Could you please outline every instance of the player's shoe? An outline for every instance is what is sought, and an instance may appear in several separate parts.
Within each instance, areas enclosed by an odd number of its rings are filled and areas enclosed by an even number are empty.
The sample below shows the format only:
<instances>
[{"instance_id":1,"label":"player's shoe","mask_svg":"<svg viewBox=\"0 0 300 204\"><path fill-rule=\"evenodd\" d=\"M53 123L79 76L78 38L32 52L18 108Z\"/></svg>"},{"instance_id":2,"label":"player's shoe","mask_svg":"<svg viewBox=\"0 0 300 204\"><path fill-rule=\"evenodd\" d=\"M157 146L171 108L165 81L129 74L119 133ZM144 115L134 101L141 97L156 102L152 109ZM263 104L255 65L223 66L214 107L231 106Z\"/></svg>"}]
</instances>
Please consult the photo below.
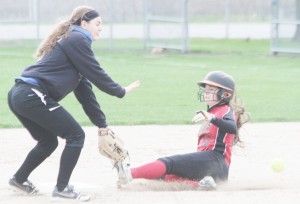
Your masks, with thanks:
<instances>
[{"instance_id":1,"label":"player's shoe","mask_svg":"<svg viewBox=\"0 0 300 204\"><path fill-rule=\"evenodd\" d=\"M117 168L118 175L118 179L117 184L118 186L123 185L125 185L131 182L132 181L132 177L130 168L130 164L126 162L117 162L115 165L116 170Z\"/></svg>"},{"instance_id":2,"label":"player's shoe","mask_svg":"<svg viewBox=\"0 0 300 204\"><path fill-rule=\"evenodd\" d=\"M90 200L90 196L76 191L75 190L73 185L69 185L62 191L58 191L57 187L56 186L52 194L53 199L54 198L58 198L73 199L78 200L84 202L85 202Z\"/></svg>"},{"instance_id":3,"label":"player's shoe","mask_svg":"<svg viewBox=\"0 0 300 204\"><path fill-rule=\"evenodd\" d=\"M13 177L9 180L9 184L14 187L30 195L32 195L38 193L38 189L28 180L24 181L26 182L21 183L17 182L16 178L14 177L16 176Z\"/></svg>"},{"instance_id":4,"label":"player's shoe","mask_svg":"<svg viewBox=\"0 0 300 204\"><path fill-rule=\"evenodd\" d=\"M201 180L199 181L198 185L200 190L208 190L208 191L212 190L216 190L216 186L217 186L214 180L211 176L207 176L205 177Z\"/></svg>"}]
</instances>

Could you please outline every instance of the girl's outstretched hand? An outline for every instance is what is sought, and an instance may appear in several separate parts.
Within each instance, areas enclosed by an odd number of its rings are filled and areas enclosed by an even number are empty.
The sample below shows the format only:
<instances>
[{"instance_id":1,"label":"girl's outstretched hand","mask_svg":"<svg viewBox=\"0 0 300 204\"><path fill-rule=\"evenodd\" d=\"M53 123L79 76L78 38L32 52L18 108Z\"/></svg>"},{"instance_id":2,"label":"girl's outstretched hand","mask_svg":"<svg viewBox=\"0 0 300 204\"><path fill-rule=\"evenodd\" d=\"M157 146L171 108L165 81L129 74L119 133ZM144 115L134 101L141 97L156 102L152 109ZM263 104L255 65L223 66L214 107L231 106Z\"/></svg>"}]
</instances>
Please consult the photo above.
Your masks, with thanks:
<instances>
[{"instance_id":1,"label":"girl's outstretched hand","mask_svg":"<svg viewBox=\"0 0 300 204\"><path fill-rule=\"evenodd\" d=\"M140 86L140 81L138 81L140 80L136 81L125 87L126 94L127 93L128 93L137 88Z\"/></svg>"}]
</instances>

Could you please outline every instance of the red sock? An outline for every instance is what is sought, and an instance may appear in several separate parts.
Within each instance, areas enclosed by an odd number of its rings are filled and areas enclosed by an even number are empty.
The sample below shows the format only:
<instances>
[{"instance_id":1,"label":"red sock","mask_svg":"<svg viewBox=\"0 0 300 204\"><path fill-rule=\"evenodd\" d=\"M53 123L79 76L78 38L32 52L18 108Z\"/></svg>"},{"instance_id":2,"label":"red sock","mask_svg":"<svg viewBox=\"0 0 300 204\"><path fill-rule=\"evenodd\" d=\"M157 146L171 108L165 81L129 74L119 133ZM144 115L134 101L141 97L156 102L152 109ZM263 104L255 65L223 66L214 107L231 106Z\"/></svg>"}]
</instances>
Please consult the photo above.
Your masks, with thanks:
<instances>
[{"instance_id":1,"label":"red sock","mask_svg":"<svg viewBox=\"0 0 300 204\"><path fill-rule=\"evenodd\" d=\"M155 161L139 167L133 168L131 170L132 177L133 179L137 178L152 179L156 179L162 177L166 172L166 165L162 161L158 160Z\"/></svg>"}]
</instances>

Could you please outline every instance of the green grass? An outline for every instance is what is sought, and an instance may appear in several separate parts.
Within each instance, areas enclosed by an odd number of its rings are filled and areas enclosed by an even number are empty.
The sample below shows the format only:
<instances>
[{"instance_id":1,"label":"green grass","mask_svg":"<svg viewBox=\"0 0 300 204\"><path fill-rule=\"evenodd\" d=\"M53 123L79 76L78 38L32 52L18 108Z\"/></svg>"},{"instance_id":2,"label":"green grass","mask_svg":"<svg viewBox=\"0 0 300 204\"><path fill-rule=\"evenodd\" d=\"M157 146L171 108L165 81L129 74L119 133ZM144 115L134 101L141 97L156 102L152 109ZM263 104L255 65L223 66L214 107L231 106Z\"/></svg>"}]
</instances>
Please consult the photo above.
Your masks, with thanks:
<instances>
[{"instance_id":1,"label":"green grass","mask_svg":"<svg viewBox=\"0 0 300 204\"><path fill-rule=\"evenodd\" d=\"M107 117L108 123L112 125L164 124L190 124L194 112L199 109L205 109L205 105L197 101L196 94L198 90L196 83L204 77L207 72L214 70L222 70L229 73L235 78L238 94L247 110L251 113L251 122L300 121L300 107L297 103L300 99L299 89L300 67L300 59L298 55L291 55L283 54L275 57L270 54L268 40L224 40L202 39L191 39L190 44L191 52L185 55L175 51L168 51L162 55L152 55L147 51L141 50L141 41L134 40L122 41L116 41L114 45L122 45L123 49L111 52L103 48L103 42L97 42L94 46L94 51L102 66L112 77L116 81L125 86L138 79L143 83L140 88L121 99L110 96L94 88L98 100ZM1 47L0 54L0 128L20 127L20 123L10 111L7 105L7 93L13 84L13 77L19 76L24 67L34 63L32 56L36 47L36 41L20 41L16 42L0 42ZM60 103L83 125L92 125L84 114L81 107L71 93Z\"/></svg>"}]
</instances>

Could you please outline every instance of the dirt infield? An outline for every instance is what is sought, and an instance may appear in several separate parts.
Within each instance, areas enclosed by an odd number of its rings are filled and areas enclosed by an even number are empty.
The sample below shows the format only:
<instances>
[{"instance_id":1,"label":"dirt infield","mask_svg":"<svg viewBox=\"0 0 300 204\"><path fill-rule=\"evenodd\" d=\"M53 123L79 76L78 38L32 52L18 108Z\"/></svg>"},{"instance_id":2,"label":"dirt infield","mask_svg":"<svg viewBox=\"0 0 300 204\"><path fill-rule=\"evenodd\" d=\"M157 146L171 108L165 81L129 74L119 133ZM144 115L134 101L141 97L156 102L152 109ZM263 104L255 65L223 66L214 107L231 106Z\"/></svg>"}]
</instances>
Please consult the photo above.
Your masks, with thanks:
<instances>
[{"instance_id":1,"label":"dirt infield","mask_svg":"<svg viewBox=\"0 0 300 204\"><path fill-rule=\"evenodd\" d=\"M241 135L246 145L245 149L235 148L230 171L229 181L226 185L220 186L217 191L212 192L194 191L190 190L185 186L165 184L155 181L135 180L127 188L117 189L115 184L117 177L109 161L97 153L97 129L93 127L85 127L86 141L82 154L70 182L79 190L89 193L92 198L90 203L143 203L189 203L223 203L267 204L298 203L300 199L300 145L300 123L249 123L242 128ZM55 200L50 197L55 183L58 170L59 158L64 146L64 140L60 140L59 148L40 166L30 175L30 179L40 190L39 194L32 196L23 195L11 188L8 184L8 180L19 166L34 143L25 129L0 129L1 138L0 149L1 156L0 163L1 167L0 182L0 203L4 204L67 203L75 203L79 201L67 200ZM198 125L186 125L150 126L116 126L110 127L125 141L130 153L131 165L136 166L156 159L163 156L194 151L196 147L196 134L198 129ZM281 173L276 173L272 171L270 162L275 158L282 158L285 162L285 171Z\"/></svg>"}]
</instances>

